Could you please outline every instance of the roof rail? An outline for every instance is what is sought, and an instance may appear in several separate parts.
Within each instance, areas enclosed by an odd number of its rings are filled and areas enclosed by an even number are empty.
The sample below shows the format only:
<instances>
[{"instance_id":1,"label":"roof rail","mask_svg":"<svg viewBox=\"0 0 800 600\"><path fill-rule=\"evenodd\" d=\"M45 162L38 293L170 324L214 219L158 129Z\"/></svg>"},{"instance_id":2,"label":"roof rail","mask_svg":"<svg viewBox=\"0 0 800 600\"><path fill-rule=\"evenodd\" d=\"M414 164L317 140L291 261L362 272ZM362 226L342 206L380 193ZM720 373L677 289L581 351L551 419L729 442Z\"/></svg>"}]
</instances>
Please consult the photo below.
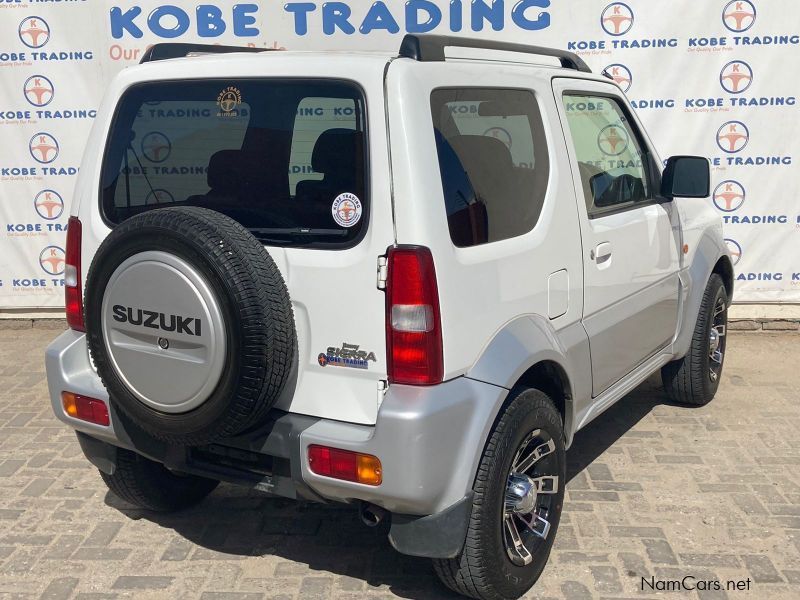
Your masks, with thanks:
<instances>
[{"instance_id":1,"label":"roof rail","mask_svg":"<svg viewBox=\"0 0 800 600\"><path fill-rule=\"evenodd\" d=\"M570 52L551 48L512 43L438 35L419 35L407 34L403 39L399 53L400 57L410 58L421 62L438 61L445 61L444 47L460 47L514 52L554 57L560 59L561 67L591 74L591 70L585 62L575 54Z\"/></svg>"},{"instance_id":2,"label":"roof rail","mask_svg":"<svg viewBox=\"0 0 800 600\"><path fill-rule=\"evenodd\" d=\"M262 48L186 43L159 43L151 46L144 53L139 64L161 60L185 57L193 53L204 54L243 52L261 52L274 50L270 48Z\"/></svg>"}]
</instances>

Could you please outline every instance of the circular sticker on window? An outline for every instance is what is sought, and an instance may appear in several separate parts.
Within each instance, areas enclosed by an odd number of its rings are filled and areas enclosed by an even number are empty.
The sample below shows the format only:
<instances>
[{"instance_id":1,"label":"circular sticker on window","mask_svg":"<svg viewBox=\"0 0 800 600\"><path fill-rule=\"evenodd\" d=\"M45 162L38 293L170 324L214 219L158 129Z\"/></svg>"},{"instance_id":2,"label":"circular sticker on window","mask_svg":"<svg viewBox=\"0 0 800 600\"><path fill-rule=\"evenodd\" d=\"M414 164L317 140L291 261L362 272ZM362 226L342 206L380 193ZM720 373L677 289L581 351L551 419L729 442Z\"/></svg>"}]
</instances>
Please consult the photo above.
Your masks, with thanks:
<instances>
[{"instance_id":1,"label":"circular sticker on window","mask_svg":"<svg viewBox=\"0 0 800 600\"><path fill-rule=\"evenodd\" d=\"M355 225L360 221L362 214L362 205L357 196L351 193L341 193L335 199L332 205L332 215L336 223L342 227L349 228Z\"/></svg>"}]
</instances>

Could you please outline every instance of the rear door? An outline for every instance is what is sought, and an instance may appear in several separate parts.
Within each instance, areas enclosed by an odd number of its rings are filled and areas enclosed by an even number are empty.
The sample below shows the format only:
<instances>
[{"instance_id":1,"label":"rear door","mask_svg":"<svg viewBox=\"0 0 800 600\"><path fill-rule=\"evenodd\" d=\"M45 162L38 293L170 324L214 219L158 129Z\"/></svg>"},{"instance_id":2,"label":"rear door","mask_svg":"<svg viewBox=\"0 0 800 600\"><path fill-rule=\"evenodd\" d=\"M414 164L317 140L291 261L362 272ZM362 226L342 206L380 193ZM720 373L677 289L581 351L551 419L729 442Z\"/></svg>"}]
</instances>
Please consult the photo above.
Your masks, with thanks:
<instances>
[{"instance_id":1,"label":"rear door","mask_svg":"<svg viewBox=\"0 0 800 600\"><path fill-rule=\"evenodd\" d=\"M348 63L332 61L315 73L312 62L303 63L308 76L296 78L297 62L276 55L269 63L270 77L251 78L255 65L241 61L203 65L202 74L190 72L196 65L182 65L181 78L143 83L127 89L118 107L104 160L100 201L103 220L84 243L90 252L114 225L130 216L162 206L202 206L226 214L246 227L265 245L283 275L291 297L298 338L297 365L277 407L293 412L364 424L374 423L387 374L383 292L377 288L377 260L394 241L390 200L382 80L384 62L353 57ZM262 73L265 60L257 64Z\"/></svg>"},{"instance_id":2,"label":"rear door","mask_svg":"<svg viewBox=\"0 0 800 600\"><path fill-rule=\"evenodd\" d=\"M673 205L658 202L657 194L660 178L657 155L650 147L626 101L614 85L557 78L554 89L570 154L572 174L578 200L584 251L584 325L590 339L594 395L598 395L641 363L671 342L677 328L679 288L679 230Z\"/></svg>"}]
</instances>

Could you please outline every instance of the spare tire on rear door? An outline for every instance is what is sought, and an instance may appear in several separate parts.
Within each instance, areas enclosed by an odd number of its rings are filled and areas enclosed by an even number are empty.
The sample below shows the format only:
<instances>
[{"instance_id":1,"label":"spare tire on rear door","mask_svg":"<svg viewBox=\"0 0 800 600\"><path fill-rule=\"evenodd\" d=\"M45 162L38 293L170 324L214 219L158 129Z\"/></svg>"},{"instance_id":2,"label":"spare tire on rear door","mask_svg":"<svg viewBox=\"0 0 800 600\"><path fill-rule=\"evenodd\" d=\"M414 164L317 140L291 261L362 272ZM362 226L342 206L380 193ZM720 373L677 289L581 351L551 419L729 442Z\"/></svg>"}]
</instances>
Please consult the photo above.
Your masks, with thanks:
<instances>
[{"instance_id":1,"label":"spare tire on rear door","mask_svg":"<svg viewBox=\"0 0 800 600\"><path fill-rule=\"evenodd\" d=\"M236 434L259 423L284 388L295 359L296 333L290 300L283 278L263 245L237 222L215 211L193 207L175 207L152 210L128 219L115 228L99 247L87 278L85 312L88 343L94 363L114 406L148 434L172 444L199 445Z\"/></svg>"}]
</instances>

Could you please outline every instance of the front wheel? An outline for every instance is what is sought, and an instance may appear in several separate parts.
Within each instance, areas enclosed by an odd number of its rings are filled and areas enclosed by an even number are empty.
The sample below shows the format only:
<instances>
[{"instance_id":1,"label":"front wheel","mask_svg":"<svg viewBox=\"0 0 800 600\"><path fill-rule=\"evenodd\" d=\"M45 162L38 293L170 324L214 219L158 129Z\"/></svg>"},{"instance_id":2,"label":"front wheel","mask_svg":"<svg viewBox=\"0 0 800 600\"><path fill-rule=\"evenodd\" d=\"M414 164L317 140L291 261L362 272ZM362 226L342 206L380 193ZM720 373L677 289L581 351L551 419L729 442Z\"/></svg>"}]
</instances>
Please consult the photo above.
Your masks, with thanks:
<instances>
[{"instance_id":1,"label":"front wheel","mask_svg":"<svg viewBox=\"0 0 800 600\"><path fill-rule=\"evenodd\" d=\"M722 278L717 274L712 274L705 288L689 351L683 358L670 362L661 369L662 381L665 389L672 400L679 403L698 406L704 405L711 401L716 393L721 377L726 350L728 297Z\"/></svg>"},{"instance_id":2,"label":"front wheel","mask_svg":"<svg viewBox=\"0 0 800 600\"><path fill-rule=\"evenodd\" d=\"M519 394L507 407L499 418L486 445L474 483L474 501L464 547L460 555L452 559L434 559L434 566L439 578L452 590L472 598L505 600L518 598L530 589L542 573L552 546L562 511L565 481L565 451L562 420L548 395L536 389L528 389Z\"/></svg>"}]
</instances>

